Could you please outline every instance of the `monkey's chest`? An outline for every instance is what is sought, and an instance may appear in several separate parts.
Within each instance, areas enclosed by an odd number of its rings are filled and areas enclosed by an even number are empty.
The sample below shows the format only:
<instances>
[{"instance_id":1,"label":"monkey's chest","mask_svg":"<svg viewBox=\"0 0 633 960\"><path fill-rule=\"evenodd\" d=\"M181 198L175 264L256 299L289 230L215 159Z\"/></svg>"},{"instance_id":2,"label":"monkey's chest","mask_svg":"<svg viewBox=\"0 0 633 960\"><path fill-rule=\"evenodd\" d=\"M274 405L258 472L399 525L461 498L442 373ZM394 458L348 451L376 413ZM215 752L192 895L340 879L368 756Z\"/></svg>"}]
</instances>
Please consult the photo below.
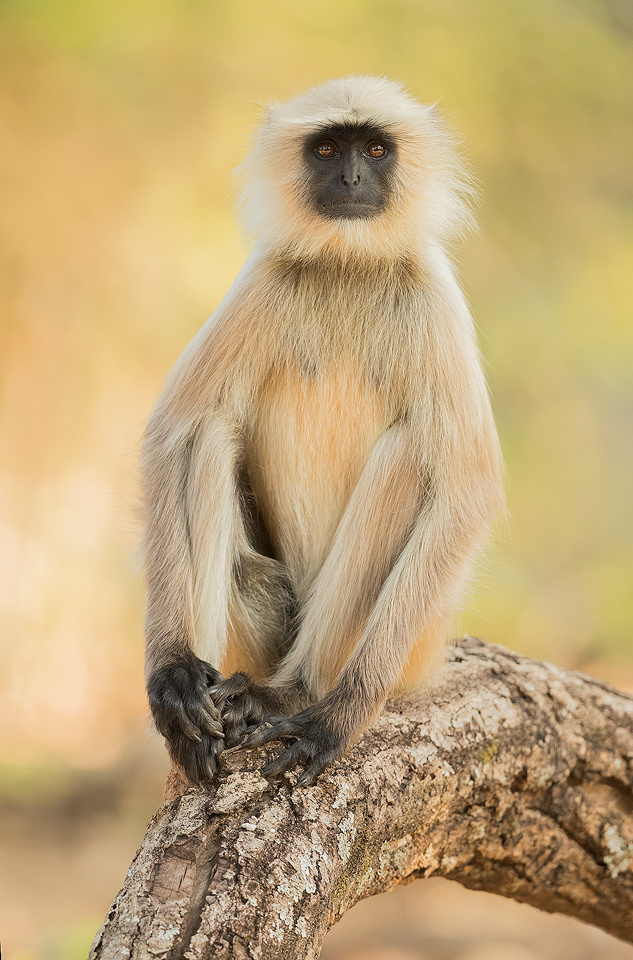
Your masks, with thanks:
<instances>
[{"instance_id":1,"label":"monkey's chest","mask_svg":"<svg viewBox=\"0 0 633 960\"><path fill-rule=\"evenodd\" d=\"M272 377L256 404L247 445L247 467L256 500L277 556L285 562L298 590L307 586L321 565L350 495L360 476L373 445L388 425L386 404L377 391L348 369L342 368L310 380L291 368Z\"/></svg>"}]
</instances>

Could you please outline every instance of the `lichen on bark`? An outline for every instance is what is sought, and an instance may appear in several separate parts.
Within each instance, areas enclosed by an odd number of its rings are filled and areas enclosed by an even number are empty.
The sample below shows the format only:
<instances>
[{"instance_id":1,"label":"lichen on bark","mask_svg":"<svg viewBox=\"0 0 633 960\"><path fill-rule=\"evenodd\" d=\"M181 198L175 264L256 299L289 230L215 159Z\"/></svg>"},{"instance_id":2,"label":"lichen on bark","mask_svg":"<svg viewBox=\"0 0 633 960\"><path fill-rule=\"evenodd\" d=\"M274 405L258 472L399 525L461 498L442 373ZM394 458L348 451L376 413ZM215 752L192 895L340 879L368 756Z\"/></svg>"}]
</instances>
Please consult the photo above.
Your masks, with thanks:
<instances>
[{"instance_id":1,"label":"lichen on bark","mask_svg":"<svg viewBox=\"0 0 633 960\"><path fill-rule=\"evenodd\" d=\"M272 786L258 772L277 746L251 752L238 747L223 754L219 779L210 791L190 786L173 770L168 781L165 803L154 816L125 881L90 951L92 960L165 960L315 958L329 928L357 901L417 878L437 875L585 920L633 943L633 698L599 681L467 637L454 646L446 666L431 689L389 702L371 729L310 788L295 788L292 774Z\"/></svg>"}]
</instances>

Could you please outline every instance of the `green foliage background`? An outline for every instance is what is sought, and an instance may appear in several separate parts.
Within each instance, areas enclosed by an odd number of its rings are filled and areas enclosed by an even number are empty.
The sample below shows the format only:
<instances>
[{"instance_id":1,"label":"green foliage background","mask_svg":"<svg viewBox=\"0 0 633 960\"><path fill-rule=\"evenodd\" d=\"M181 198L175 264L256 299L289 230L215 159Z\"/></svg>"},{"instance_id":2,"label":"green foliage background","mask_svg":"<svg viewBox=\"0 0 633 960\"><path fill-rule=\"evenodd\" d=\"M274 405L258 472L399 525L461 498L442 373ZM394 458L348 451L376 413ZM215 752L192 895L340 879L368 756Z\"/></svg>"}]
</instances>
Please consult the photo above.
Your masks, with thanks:
<instances>
[{"instance_id":1,"label":"green foliage background","mask_svg":"<svg viewBox=\"0 0 633 960\"><path fill-rule=\"evenodd\" d=\"M402 80L420 100L435 102L459 131L481 189L480 236L459 252L464 285L476 315L507 464L510 514L464 617L464 629L537 656L597 671L624 685L633 683L633 513L631 506L633 395L633 9L628 0L478 0L268 0L1 0L0 9L0 526L1 701L5 714L0 745L7 764L60 763L92 768L114 762L143 717L141 584L129 558L134 543L135 451L142 424L167 369L226 291L244 256L232 213L231 170L243 157L260 101L287 97L313 83L351 72L381 73Z\"/></svg>"}]
</instances>

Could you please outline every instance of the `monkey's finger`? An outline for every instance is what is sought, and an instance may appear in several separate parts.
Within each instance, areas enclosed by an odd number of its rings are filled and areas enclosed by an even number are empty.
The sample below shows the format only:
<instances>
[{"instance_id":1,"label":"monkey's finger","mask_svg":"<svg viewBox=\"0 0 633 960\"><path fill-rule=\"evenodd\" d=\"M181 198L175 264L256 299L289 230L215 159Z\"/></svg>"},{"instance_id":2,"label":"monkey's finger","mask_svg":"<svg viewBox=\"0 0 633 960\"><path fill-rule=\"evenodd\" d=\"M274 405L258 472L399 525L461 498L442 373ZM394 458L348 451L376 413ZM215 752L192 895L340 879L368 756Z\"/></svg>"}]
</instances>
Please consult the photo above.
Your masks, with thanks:
<instances>
[{"instance_id":1,"label":"monkey's finger","mask_svg":"<svg viewBox=\"0 0 633 960\"><path fill-rule=\"evenodd\" d=\"M188 709L195 709L202 708L211 716L217 719L221 718L216 704L211 697L208 686L201 684L196 684L195 688L183 692L182 699Z\"/></svg>"},{"instance_id":2,"label":"monkey's finger","mask_svg":"<svg viewBox=\"0 0 633 960\"><path fill-rule=\"evenodd\" d=\"M277 725L287 720L289 718L282 715L280 716L275 716L267 717L265 721L259 720L255 723L251 723L246 726L245 731L249 736L257 731L261 729L266 729L266 724Z\"/></svg>"},{"instance_id":3,"label":"monkey's finger","mask_svg":"<svg viewBox=\"0 0 633 960\"><path fill-rule=\"evenodd\" d=\"M225 747L228 749L242 745L244 741L245 734L245 730L240 728L238 725L229 732L225 738Z\"/></svg>"},{"instance_id":4,"label":"monkey's finger","mask_svg":"<svg viewBox=\"0 0 633 960\"><path fill-rule=\"evenodd\" d=\"M188 739L197 742L201 742L206 737L222 740L224 735L222 726L211 720L203 713L197 710L188 710L181 708L171 719L171 721L167 729L181 729L184 734Z\"/></svg>"},{"instance_id":5,"label":"monkey's finger","mask_svg":"<svg viewBox=\"0 0 633 960\"><path fill-rule=\"evenodd\" d=\"M212 781L216 774L218 766L217 756L222 752L222 748L217 741L205 739L201 744L190 745L186 750L183 745L174 758L181 765L192 782L198 784L204 784Z\"/></svg>"},{"instance_id":6,"label":"monkey's finger","mask_svg":"<svg viewBox=\"0 0 633 960\"><path fill-rule=\"evenodd\" d=\"M217 721L221 721L221 715L219 709L210 697L206 690L202 701L203 705L203 708L208 716Z\"/></svg>"},{"instance_id":7,"label":"monkey's finger","mask_svg":"<svg viewBox=\"0 0 633 960\"><path fill-rule=\"evenodd\" d=\"M275 730L266 724L259 726L251 733L247 736L244 742L244 746L260 746L273 740L276 736Z\"/></svg>"},{"instance_id":8,"label":"monkey's finger","mask_svg":"<svg viewBox=\"0 0 633 960\"><path fill-rule=\"evenodd\" d=\"M211 781L215 776L217 769L218 765L215 757L209 757L205 765L205 774L203 779L206 781Z\"/></svg>"},{"instance_id":9,"label":"monkey's finger","mask_svg":"<svg viewBox=\"0 0 633 960\"><path fill-rule=\"evenodd\" d=\"M229 710L223 714L223 720L226 726L225 733L225 746L232 747L239 745L245 746L250 746L247 741L247 737L251 734L260 729L263 720L258 718L257 722L248 722L236 712ZM287 719L286 717L271 717L265 723L277 723Z\"/></svg>"},{"instance_id":10,"label":"monkey's finger","mask_svg":"<svg viewBox=\"0 0 633 960\"><path fill-rule=\"evenodd\" d=\"M229 707L236 697L236 693L241 693L241 691L236 691L231 688L230 681L225 680L220 684L209 687L207 691L211 699L213 705L221 716L224 712Z\"/></svg>"},{"instance_id":11,"label":"monkey's finger","mask_svg":"<svg viewBox=\"0 0 633 960\"><path fill-rule=\"evenodd\" d=\"M193 782L200 785L204 784L212 780L215 774L216 766L215 762L206 760L202 757L197 757L194 763L192 762L185 768L189 779Z\"/></svg>"},{"instance_id":12,"label":"monkey's finger","mask_svg":"<svg viewBox=\"0 0 633 960\"><path fill-rule=\"evenodd\" d=\"M289 770L308 757L308 752L304 743L299 740L267 765L262 771L262 775L268 779L272 779Z\"/></svg>"},{"instance_id":13,"label":"monkey's finger","mask_svg":"<svg viewBox=\"0 0 633 960\"><path fill-rule=\"evenodd\" d=\"M305 771L299 778L296 785L300 787L304 787L312 785L316 780L320 773L324 770L327 765L327 761L321 761L315 758Z\"/></svg>"},{"instance_id":14,"label":"monkey's finger","mask_svg":"<svg viewBox=\"0 0 633 960\"><path fill-rule=\"evenodd\" d=\"M207 686L215 685L223 681L223 677L219 671L207 664L203 669L207 682Z\"/></svg>"},{"instance_id":15,"label":"monkey's finger","mask_svg":"<svg viewBox=\"0 0 633 960\"><path fill-rule=\"evenodd\" d=\"M286 737L296 737L300 736L293 721L289 719L270 726L262 726L249 736L245 742L246 746L261 746L274 740Z\"/></svg>"},{"instance_id":16,"label":"monkey's finger","mask_svg":"<svg viewBox=\"0 0 633 960\"><path fill-rule=\"evenodd\" d=\"M212 702L217 706L224 703L228 699L229 693L226 688L225 681L222 681L217 684L214 684L207 687L207 692L212 699Z\"/></svg>"},{"instance_id":17,"label":"monkey's finger","mask_svg":"<svg viewBox=\"0 0 633 960\"><path fill-rule=\"evenodd\" d=\"M223 728L219 712L205 693L204 698L198 698L194 696L190 696L183 698L182 707L189 719L199 727L201 731L207 732L210 736L222 738L223 734Z\"/></svg>"},{"instance_id":18,"label":"monkey's finger","mask_svg":"<svg viewBox=\"0 0 633 960\"><path fill-rule=\"evenodd\" d=\"M199 743L202 742L202 736L199 727L194 724L183 711L179 719L181 728L186 736L191 740Z\"/></svg>"},{"instance_id":19,"label":"monkey's finger","mask_svg":"<svg viewBox=\"0 0 633 960\"><path fill-rule=\"evenodd\" d=\"M196 718L201 729L207 733L212 737L222 740L224 739L224 731L221 721L201 710L199 716Z\"/></svg>"},{"instance_id":20,"label":"monkey's finger","mask_svg":"<svg viewBox=\"0 0 633 960\"><path fill-rule=\"evenodd\" d=\"M210 685L208 689L209 693L213 695L227 696L243 693L249 689L249 679L246 674L238 672L226 678L222 678L218 673L218 679Z\"/></svg>"}]
</instances>

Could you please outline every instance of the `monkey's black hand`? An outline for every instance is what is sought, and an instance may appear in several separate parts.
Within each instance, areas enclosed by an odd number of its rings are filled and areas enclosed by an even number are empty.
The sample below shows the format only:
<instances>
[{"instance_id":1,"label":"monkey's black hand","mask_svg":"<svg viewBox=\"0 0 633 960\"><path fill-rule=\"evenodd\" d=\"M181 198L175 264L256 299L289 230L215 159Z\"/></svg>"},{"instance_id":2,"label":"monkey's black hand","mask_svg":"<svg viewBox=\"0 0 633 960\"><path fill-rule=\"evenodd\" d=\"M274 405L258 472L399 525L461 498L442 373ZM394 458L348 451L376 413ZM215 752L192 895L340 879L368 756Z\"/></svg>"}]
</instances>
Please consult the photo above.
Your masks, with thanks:
<instances>
[{"instance_id":1,"label":"monkey's black hand","mask_svg":"<svg viewBox=\"0 0 633 960\"><path fill-rule=\"evenodd\" d=\"M321 715L317 704L290 718L277 720L269 727L262 727L250 735L245 742L247 746L259 746L277 739L296 738L296 742L265 767L262 772L265 777L270 779L286 772L299 763L304 766L304 771L297 781L297 786L306 786L314 783L317 777L331 761L341 754L348 740L336 732L327 716Z\"/></svg>"},{"instance_id":2,"label":"monkey's black hand","mask_svg":"<svg viewBox=\"0 0 633 960\"><path fill-rule=\"evenodd\" d=\"M197 784L212 780L217 768L217 756L222 752L224 736L220 715L209 694L209 687L221 679L221 675L209 664L190 653L156 669L149 678L147 686L149 703L158 730L165 737L170 755L173 761L183 768L189 780Z\"/></svg>"},{"instance_id":3,"label":"monkey's black hand","mask_svg":"<svg viewBox=\"0 0 633 960\"><path fill-rule=\"evenodd\" d=\"M212 686L209 691L215 705L220 713L224 729L226 747L231 747L240 743L245 733L265 720L269 722L286 719L279 715L284 713L283 695L272 689L255 684L245 673L238 672Z\"/></svg>"}]
</instances>

